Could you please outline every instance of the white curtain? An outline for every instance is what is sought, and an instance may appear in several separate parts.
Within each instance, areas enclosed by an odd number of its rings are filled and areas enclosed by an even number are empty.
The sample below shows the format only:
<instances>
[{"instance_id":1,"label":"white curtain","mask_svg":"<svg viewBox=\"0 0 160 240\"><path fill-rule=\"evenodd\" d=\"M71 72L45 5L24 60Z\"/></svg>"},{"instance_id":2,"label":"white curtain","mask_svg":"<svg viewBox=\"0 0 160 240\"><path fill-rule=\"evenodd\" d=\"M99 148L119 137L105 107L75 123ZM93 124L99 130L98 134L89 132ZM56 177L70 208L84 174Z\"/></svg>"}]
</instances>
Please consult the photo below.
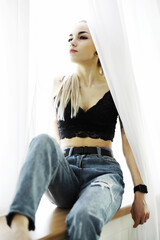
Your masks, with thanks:
<instances>
[{"instance_id":1,"label":"white curtain","mask_svg":"<svg viewBox=\"0 0 160 240\"><path fill-rule=\"evenodd\" d=\"M160 164L159 160L160 156L160 110L159 106L160 100L160 83L159 85L160 77L160 13L159 2L155 0L103 0L99 1L93 0L88 0L88 21L92 36L96 46L104 71L107 80L113 97L124 126L125 131L135 157L138 166L145 183L147 184L149 191L147 198L151 213L150 220L144 225L139 227L131 233L130 239L148 240L153 239L157 240L160 239L160 211L159 207L160 203L160 173L159 175Z\"/></svg>"},{"instance_id":2,"label":"white curtain","mask_svg":"<svg viewBox=\"0 0 160 240\"><path fill-rule=\"evenodd\" d=\"M0 113L1 111L0 120L0 185L0 214L4 214L8 208L8 206L13 196L18 173L19 165L23 158L27 134L27 124L28 120L27 116L28 102L28 72L28 32L29 28L28 21L28 14L29 8L28 1L23 0L19 1L15 0L1 0L0 3Z\"/></svg>"},{"instance_id":3,"label":"white curtain","mask_svg":"<svg viewBox=\"0 0 160 240\"><path fill-rule=\"evenodd\" d=\"M5 215L8 211L14 195L18 176L22 165L24 161L29 142L36 135L42 133L47 133L52 135L52 90L53 78L58 75L64 75L73 71L73 67L69 61L69 56L67 52L68 38L72 25L79 20L84 19L83 7L84 1L79 1L76 5L74 0L67 1L63 0L54 1L52 0L0 0L0 114L0 206L0 216ZM74 8L79 10L73 12Z\"/></svg>"}]
</instances>

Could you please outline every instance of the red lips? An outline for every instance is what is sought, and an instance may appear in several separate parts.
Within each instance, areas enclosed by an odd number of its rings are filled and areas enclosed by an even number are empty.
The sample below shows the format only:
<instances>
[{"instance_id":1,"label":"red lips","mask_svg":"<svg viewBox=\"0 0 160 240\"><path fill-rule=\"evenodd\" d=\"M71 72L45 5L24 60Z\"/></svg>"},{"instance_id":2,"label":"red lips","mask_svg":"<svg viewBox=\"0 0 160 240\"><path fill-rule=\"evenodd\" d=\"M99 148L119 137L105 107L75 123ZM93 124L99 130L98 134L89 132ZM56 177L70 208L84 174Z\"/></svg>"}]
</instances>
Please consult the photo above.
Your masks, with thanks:
<instances>
[{"instance_id":1,"label":"red lips","mask_svg":"<svg viewBox=\"0 0 160 240\"><path fill-rule=\"evenodd\" d=\"M70 49L70 53L74 53L78 52L78 51L74 49Z\"/></svg>"}]
</instances>

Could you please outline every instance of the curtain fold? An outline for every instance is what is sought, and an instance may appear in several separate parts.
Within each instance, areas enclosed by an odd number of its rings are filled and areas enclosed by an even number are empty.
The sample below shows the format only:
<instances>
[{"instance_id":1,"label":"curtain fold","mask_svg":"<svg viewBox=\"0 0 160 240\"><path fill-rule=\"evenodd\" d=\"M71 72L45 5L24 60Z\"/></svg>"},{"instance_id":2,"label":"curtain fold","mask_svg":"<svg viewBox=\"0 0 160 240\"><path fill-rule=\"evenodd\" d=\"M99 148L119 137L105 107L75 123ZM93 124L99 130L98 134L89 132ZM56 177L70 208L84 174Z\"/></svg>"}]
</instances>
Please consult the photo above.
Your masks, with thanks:
<instances>
[{"instance_id":1,"label":"curtain fold","mask_svg":"<svg viewBox=\"0 0 160 240\"><path fill-rule=\"evenodd\" d=\"M1 0L0 3L0 64L1 67L0 72L0 81L1 85L0 90L0 109L1 113L0 122L0 174L1 181L0 188L0 214L2 215L6 213L13 197L20 164L24 158L24 153L26 144L27 128L28 88L28 50L29 6L29 2L24 0Z\"/></svg>"},{"instance_id":2,"label":"curtain fold","mask_svg":"<svg viewBox=\"0 0 160 240\"><path fill-rule=\"evenodd\" d=\"M148 185L149 191L147 198L151 213L151 219L145 224L132 231L131 239L142 239L146 240L153 239L157 240L160 239L159 224L160 213L158 207L160 192L158 184L160 182L158 171L160 164L158 159L159 155L160 134L159 129L159 123L160 111L158 107L158 102L160 102L159 91L159 86L160 72L159 68L160 58L160 14L157 1L145 0L134 0L128 1L122 0L118 1L108 0L103 0L99 1L93 0L88 0L88 23L95 45L101 61L108 84L120 116L122 120L127 137L132 149L138 166L144 182Z\"/></svg>"}]
</instances>

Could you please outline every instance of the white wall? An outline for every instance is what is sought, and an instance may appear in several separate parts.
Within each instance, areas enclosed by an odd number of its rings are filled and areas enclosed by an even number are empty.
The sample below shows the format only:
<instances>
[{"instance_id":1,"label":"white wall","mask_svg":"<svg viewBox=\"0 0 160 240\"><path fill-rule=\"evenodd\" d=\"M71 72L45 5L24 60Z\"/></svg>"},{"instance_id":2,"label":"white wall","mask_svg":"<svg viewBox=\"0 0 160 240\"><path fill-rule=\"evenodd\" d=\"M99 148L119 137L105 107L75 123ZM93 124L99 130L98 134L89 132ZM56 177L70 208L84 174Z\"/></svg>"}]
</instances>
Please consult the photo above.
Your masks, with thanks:
<instances>
[{"instance_id":1,"label":"white wall","mask_svg":"<svg viewBox=\"0 0 160 240\"><path fill-rule=\"evenodd\" d=\"M131 233L132 231L133 221L130 214L125 216L120 218L121 219L116 219L112 221L111 221L106 225L103 228L101 235L100 240L127 240L131 239L130 237L132 233Z\"/></svg>"}]
</instances>

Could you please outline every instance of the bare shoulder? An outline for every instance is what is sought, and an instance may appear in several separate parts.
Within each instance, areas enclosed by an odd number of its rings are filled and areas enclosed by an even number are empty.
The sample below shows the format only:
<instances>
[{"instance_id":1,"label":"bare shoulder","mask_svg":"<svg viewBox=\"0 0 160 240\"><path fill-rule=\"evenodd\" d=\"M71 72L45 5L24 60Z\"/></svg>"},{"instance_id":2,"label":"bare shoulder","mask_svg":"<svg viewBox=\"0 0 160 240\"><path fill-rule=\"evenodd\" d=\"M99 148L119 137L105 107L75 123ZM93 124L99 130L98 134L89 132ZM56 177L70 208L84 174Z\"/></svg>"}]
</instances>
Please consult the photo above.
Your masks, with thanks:
<instances>
[{"instance_id":1,"label":"bare shoulder","mask_svg":"<svg viewBox=\"0 0 160 240\"><path fill-rule=\"evenodd\" d=\"M64 78L64 75L60 75L62 76L56 76L53 80L53 96L56 96L58 92L58 91L60 88Z\"/></svg>"}]
</instances>

